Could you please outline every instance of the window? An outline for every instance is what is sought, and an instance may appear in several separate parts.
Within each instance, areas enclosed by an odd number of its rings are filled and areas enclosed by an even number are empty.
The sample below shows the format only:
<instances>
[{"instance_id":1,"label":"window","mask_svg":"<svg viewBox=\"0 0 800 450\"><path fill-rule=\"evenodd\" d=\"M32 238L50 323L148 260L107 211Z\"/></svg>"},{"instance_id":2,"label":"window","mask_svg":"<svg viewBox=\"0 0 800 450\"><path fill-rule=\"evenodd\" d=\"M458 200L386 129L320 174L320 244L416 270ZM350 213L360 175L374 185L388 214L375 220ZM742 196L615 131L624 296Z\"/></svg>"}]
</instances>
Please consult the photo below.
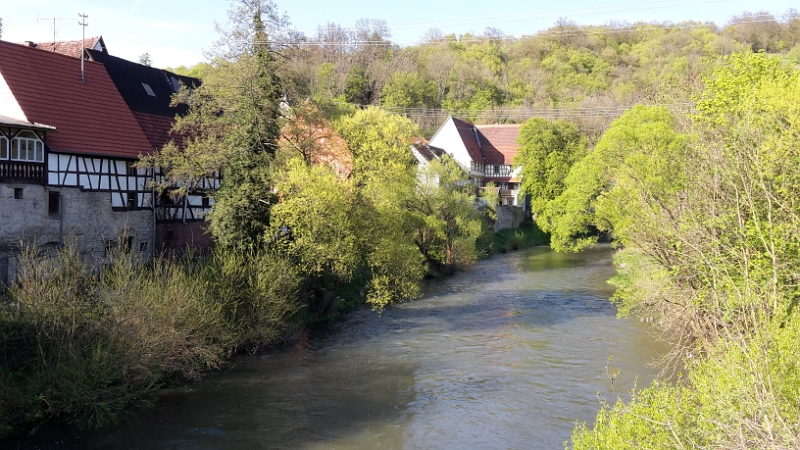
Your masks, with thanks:
<instances>
[{"instance_id":1,"label":"window","mask_svg":"<svg viewBox=\"0 0 800 450\"><path fill-rule=\"evenodd\" d=\"M19 161L40 162L44 162L44 146L42 141L38 139L35 134L29 131L23 131L11 140L11 159Z\"/></svg>"},{"instance_id":2,"label":"window","mask_svg":"<svg viewBox=\"0 0 800 450\"><path fill-rule=\"evenodd\" d=\"M140 242L139 249L140 252L144 252L147 251L148 246L148 242L144 241L145 242Z\"/></svg>"},{"instance_id":3,"label":"window","mask_svg":"<svg viewBox=\"0 0 800 450\"><path fill-rule=\"evenodd\" d=\"M148 95L154 97L156 96L150 85L146 83L143 82L141 83Z\"/></svg>"},{"instance_id":4,"label":"window","mask_svg":"<svg viewBox=\"0 0 800 450\"><path fill-rule=\"evenodd\" d=\"M60 217L61 213L61 196L59 192L50 191L48 194L48 213L49 217L54 218Z\"/></svg>"},{"instance_id":5,"label":"window","mask_svg":"<svg viewBox=\"0 0 800 450\"><path fill-rule=\"evenodd\" d=\"M17 199L22 199L23 197L23 188L14 188L14 198Z\"/></svg>"},{"instance_id":6,"label":"window","mask_svg":"<svg viewBox=\"0 0 800 450\"><path fill-rule=\"evenodd\" d=\"M132 247L133 247L134 238L133 236L129 236L122 239L122 246L121 251L126 254L130 253Z\"/></svg>"},{"instance_id":7,"label":"window","mask_svg":"<svg viewBox=\"0 0 800 450\"><path fill-rule=\"evenodd\" d=\"M487 176L493 175L495 171L495 166L493 165L487 165L486 168L486 172L485 172Z\"/></svg>"},{"instance_id":8,"label":"window","mask_svg":"<svg viewBox=\"0 0 800 450\"><path fill-rule=\"evenodd\" d=\"M4 136L0 136L0 160L4 159L8 159L8 139Z\"/></svg>"},{"instance_id":9,"label":"window","mask_svg":"<svg viewBox=\"0 0 800 450\"><path fill-rule=\"evenodd\" d=\"M128 210L132 210L136 209L137 205L137 196L136 192L128 192L127 195L127 208Z\"/></svg>"},{"instance_id":10,"label":"window","mask_svg":"<svg viewBox=\"0 0 800 450\"><path fill-rule=\"evenodd\" d=\"M202 200L202 206L205 207L210 207L210 198L208 197L203 197Z\"/></svg>"},{"instance_id":11,"label":"window","mask_svg":"<svg viewBox=\"0 0 800 450\"><path fill-rule=\"evenodd\" d=\"M117 246L117 241L112 240L108 240L104 242L104 253L106 257L113 256L114 253Z\"/></svg>"}]
</instances>

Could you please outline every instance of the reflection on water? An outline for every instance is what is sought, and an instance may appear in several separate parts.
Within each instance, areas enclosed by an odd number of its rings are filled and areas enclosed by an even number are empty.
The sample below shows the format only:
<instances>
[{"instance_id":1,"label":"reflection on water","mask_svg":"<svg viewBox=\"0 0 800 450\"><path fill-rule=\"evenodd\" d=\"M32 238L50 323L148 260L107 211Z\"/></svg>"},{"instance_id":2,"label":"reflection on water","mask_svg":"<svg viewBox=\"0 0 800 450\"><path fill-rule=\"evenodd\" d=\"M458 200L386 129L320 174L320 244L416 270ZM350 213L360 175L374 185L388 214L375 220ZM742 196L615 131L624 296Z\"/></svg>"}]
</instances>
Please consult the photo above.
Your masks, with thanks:
<instances>
[{"instance_id":1,"label":"reflection on water","mask_svg":"<svg viewBox=\"0 0 800 450\"><path fill-rule=\"evenodd\" d=\"M656 370L645 368L658 349L637 321L616 319L614 307L606 300L613 291L605 282L613 273L608 246L576 254L556 254L545 247L496 257L454 277L426 284L424 298L377 314L364 309L328 330L303 338L293 346L254 357L237 357L224 372L211 375L201 383L165 391L154 409L138 413L120 427L102 432L52 437L45 434L15 445L19 448L219 449L281 448L294 449L365 449L562 448L576 421L592 421L599 407L596 392L612 401L615 395L606 376L607 357L614 355L614 370L622 370L615 382L616 391L629 391L638 375L640 385L648 383Z\"/></svg>"}]
</instances>

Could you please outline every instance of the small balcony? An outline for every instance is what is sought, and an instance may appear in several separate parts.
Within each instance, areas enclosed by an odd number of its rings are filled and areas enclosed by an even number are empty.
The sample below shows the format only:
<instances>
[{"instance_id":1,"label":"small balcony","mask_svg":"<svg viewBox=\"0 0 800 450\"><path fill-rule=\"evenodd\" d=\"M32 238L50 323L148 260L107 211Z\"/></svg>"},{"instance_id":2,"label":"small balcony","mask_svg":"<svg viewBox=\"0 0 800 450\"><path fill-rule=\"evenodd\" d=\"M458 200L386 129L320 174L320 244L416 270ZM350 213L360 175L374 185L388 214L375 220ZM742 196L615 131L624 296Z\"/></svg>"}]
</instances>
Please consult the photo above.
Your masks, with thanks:
<instances>
[{"instance_id":1,"label":"small balcony","mask_svg":"<svg viewBox=\"0 0 800 450\"><path fill-rule=\"evenodd\" d=\"M14 183L24 183L45 185L47 181L47 172L45 163L35 163L4 160L0 160L0 181Z\"/></svg>"}]
</instances>

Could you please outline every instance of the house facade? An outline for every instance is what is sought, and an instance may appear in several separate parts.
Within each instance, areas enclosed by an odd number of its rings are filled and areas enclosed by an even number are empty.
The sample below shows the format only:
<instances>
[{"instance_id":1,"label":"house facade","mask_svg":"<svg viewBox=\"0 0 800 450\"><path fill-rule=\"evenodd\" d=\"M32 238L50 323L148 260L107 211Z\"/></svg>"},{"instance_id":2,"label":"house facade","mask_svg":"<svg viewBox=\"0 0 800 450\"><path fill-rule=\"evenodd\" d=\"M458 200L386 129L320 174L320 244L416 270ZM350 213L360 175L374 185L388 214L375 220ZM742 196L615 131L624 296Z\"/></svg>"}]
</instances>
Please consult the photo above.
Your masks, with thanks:
<instances>
[{"instance_id":1,"label":"house facade","mask_svg":"<svg viewBox=\"0 0 800 450\"><path fill-rule=\"evenodd\" d=\"M188 105L172 105L172 97L183 85L192 88L200 86L200 80L175 74L165 70L143 65L110 55L103 44L103 49L87 48L85 53L87 60L102 64L133 116L154 150L160 150L170 141L182 146L184 136L171 131L176 118L188 112ZM211 245L211 238L205 229L205 216L210 212L214 201L209 194L219 188L220 176L217 172L196 181L185 196L172 196L169 188L155 198L156 228L156 245L158 251L178 251L187 247L206 248ZM157 168L154 175L157 181L161 177Z\"/></svg>"},{"instance_id":2,"label":"house facade","mask_svg":"<svg viewBox=\"0 0 800 450\"><path fill-rule=\"evenodd\" d=\"M170 222L201 221L204 213L212 205L201 197L182 203L167 201L163 206L151 183L159 173L135 165L141 155L151 154L158 146L153 142L169 132L173 118L149 122L159 124L146 132L103 64L93 60L85 61L83 78L79 59L50 50L0 41L0 281L6 284L13 279L14 261L23 246L34 246L42 250L60 246L68 239L74 242L83 257L90 261L101 262L112 252L122 251L148 260L156 251L159 225Z\"/></svg>"},{"instance_id":3,"label":"house facade","mask_svg":"<svg viewBox=\"0 0 800 450\"><path fill-rule=\"evenodd\" d=\"M154 243L152 201L152 190L148 185L153 173L132 167L139 155L151 152L152 148L101 64L86 63L84 84L81 80L80 66L74 58L30 47L0 41L0 281L9 282L14 260L23 245L50 248L63 244L67 237L73 239L82 255L91 260L100 260L114 250L133 252L145 258L151 257Z\"/></svg>"},{"instance_id":4,"label":"house facade","mask_svg":"<svg viewBox=\"0 0 800 450\"><path fill-rule=\"evenodd\" d=\"M513 167L513 160L518 152L517 140L521 125L476 125L450 116L429 141L428 147L443 151L451 155L468 172L470 180L482 189L490 182L497 188L502 205L524 207L524 200L520 195L521 169Z\"/></svg>"}]
</instances>

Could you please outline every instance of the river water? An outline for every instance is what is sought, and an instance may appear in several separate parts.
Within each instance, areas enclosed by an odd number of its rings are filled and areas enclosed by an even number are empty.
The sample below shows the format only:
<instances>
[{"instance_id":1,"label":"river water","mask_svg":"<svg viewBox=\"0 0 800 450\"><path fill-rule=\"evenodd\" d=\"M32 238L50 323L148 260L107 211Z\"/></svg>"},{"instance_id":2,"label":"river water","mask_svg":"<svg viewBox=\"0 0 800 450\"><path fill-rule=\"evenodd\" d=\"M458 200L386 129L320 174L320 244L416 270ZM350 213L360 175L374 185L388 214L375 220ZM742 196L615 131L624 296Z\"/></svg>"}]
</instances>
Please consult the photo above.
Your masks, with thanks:
<instances>
[{"instance_id":1,"label":"river water","mask_svg":"<svg viewBox=\"0 0 800 450\"><path fill-rule=\"evenodd\" d=\"M558 254L544 247L499 256L481 262L463 274L426 284L423 299L386 310L380 315L368 310L356 312L340 323L305 336L292 346L252 357L236 357L223 372L210 375L201 382L164 391L155 408L136 413L118 428L97 432L48 436L46 432L16 446L22 448L212 449L562 449L577 421L592 423L599 408L598 393L611 402L631 389L638 376L638 386L648 385L657 370L647 366L664 348L653 342L645 326L632 319L617 319L615 308L607 300L614 290L605 281L614 274L610 247L600 247L577 254ZM612 386L606 373L620 371Z\"/></svg>"}]
</instances>

